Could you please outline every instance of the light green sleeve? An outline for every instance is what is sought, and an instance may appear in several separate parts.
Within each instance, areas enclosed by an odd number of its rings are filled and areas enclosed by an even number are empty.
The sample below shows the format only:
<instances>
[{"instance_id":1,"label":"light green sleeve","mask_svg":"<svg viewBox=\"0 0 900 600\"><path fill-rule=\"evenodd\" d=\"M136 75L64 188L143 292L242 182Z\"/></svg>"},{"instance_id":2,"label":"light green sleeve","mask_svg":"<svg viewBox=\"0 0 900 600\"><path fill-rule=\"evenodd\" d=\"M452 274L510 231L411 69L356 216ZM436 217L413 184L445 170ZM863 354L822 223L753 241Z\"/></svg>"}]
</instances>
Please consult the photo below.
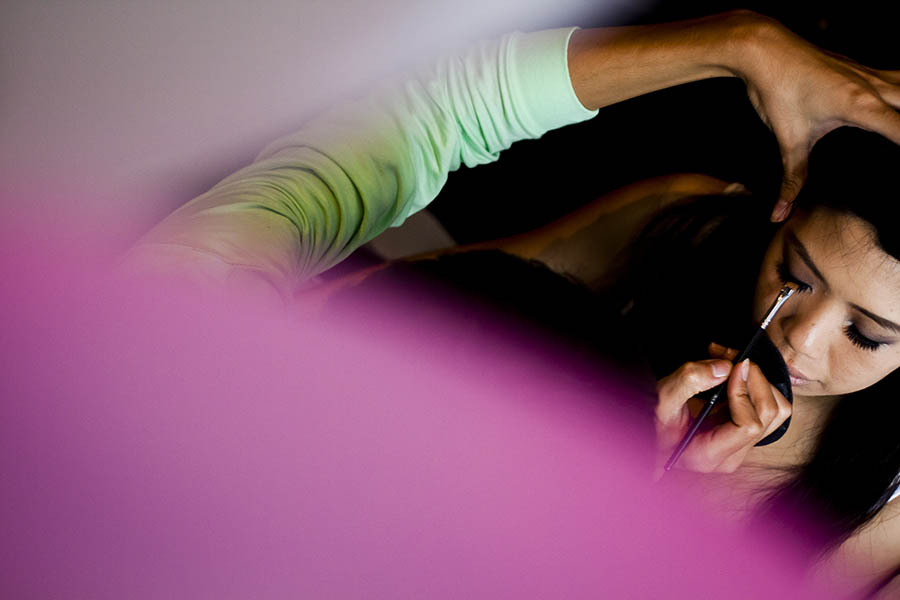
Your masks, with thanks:
<instances>
[{"instance_id":1,"label":"light green sleeve","mask_svg":"<svg viewBox=\"0 0 900 600\"><path fill-rule=\"evenodd\" d=\"M210 281L225 278L236 268L258 272L284 295L290 295L299 284L334 265L387 228L397 225L435 199L450 173L462 164L472 166L497 160L499 152L518 140L538 137L549 130L592 117L596 112L585 109L574 94L568 74L567 47L572 28L524 34L514 33L445 58L399 85L394 85L360 101L331 110L297 132L271 143L253 162L174 212L139 242L131 256L136 263L202 271L196 275Z\"/></svg>"}]
</instances>

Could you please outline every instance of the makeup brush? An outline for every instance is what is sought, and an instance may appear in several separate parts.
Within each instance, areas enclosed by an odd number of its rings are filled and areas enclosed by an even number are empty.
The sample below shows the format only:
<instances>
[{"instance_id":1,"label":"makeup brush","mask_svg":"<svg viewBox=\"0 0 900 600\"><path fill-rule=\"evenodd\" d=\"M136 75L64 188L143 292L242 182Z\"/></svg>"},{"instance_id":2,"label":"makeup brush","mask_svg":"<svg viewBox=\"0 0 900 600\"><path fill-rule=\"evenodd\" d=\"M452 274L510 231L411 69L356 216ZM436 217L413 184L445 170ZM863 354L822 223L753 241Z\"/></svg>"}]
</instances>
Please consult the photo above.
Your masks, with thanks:
<instances>
[{"instance_id":1,"label":"makeup brush","mask_svg":"<svg viewBox=\"0 0 900 600\"><path fill-rule=\"evenodd\" d=\"M681 440L676 448L664 466L665 471L671 470L688 446L703 422L719 399L727 384L727 380L716 387L712 395ZM736 365L745 360L754 346L785 302L799 289L796 284L788 282L781 289L756 331L735 362Z\"/></svg>"}]
</instances>

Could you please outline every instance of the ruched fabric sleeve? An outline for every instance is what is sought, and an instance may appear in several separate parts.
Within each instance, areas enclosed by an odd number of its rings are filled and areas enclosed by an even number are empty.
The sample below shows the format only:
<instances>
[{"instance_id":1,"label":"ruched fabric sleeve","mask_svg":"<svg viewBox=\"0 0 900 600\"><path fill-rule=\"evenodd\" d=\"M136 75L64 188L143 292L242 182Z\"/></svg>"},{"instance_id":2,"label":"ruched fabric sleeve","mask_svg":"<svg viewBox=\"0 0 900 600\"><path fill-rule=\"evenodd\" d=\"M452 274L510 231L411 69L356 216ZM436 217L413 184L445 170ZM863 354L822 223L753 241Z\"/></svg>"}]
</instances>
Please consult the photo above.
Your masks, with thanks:
<instances>
[{"instance_id":1,"label":"ruched fabric sleeve","mask_svg":"<svg viewBox=\"0 0 900 600\"><path fill-rule=\"evenodd\" d=\"M473 166L497 160L499 153L517 140L538 137L549 130L590 118L597 113L584 108L575 96L568 73L567 48L573 28L527 33L513 33L446 58L402 81L361 100L335 108L265 148L253 163L233 174L171 214L140 241L127 258L137 269L186 270L191 279L213 286L227 279L235 268L257 273L287 297L303 282L334 265L387 228L398 224L433 200L451 172L462 164Z\"/></svg>"}]
</instances>

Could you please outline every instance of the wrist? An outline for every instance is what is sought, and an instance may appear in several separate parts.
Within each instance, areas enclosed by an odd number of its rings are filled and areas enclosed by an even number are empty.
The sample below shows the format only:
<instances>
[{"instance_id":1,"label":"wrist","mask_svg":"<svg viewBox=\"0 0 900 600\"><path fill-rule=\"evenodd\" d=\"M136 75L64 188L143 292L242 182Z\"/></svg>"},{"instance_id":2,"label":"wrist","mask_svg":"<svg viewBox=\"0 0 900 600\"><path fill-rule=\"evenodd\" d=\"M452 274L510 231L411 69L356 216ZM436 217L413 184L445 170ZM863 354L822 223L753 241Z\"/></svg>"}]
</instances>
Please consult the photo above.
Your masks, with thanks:
<instances>
[{"instance_id":1,"label":"wrist","mask_svg":"<svg viewBox=\"0 0 900 600\"><path fill-rule=\"evenodd\" d=\"M587 109L594 109L657 90L707 78L720 77L744 77L757 65L764 61L767 40L781 27L776 21L750 11L738 10L691 20L653 25L576 31L571 38L568 53L570 78L577 97Z\"/></svg>"},{"instance_id":2,"label":"wrist","mask_svg":"<svg viewBox=\"0 0 900 600\"><path fill-rule=\"evenodd\" d=\"M784 39L787 29L774 19L745 9L739 9L718 15L721 20L721 28L722 42L717 57L717 63L729 75L747 80L753 72L766 63L774 44Z\"/></svg>"}]
</instances>

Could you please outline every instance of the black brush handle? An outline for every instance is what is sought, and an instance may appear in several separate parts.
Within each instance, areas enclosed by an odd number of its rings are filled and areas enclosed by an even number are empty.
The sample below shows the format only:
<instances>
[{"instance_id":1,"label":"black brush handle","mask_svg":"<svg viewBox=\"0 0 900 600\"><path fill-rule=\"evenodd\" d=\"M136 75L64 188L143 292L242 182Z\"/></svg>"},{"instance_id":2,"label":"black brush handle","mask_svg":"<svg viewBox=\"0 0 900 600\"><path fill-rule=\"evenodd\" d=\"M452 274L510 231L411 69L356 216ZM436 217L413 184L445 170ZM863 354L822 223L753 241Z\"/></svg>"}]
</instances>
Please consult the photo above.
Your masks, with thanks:
<instances>
[{"instance_id":1,"label":"black brush handle","mask_svg":"<svg viewBox=\"0 0 900 600\"><path fill-rule=\"evenodd\" d=\"M701 425L719 399L722 391L727 386L727 381L718 385L714 390L713 394L706 403L701 411L681 440L676 448L664 466L665 471L670 471L687 448ZM753 347L765 330L758 327L750 341L735 361L736 366L747 358Z\"/></svg>"}]
</instances>

